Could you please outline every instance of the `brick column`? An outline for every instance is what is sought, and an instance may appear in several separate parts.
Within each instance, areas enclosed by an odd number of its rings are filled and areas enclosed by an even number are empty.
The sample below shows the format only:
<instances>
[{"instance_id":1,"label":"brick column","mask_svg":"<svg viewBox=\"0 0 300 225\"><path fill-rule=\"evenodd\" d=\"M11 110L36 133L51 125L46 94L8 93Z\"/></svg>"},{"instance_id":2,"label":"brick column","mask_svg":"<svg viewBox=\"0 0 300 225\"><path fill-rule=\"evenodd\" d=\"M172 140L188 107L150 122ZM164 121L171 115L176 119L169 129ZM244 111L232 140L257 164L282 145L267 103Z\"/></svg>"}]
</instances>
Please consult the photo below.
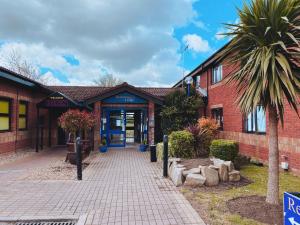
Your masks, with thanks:
<instances>
[{"instance_id":1,"label":"brick column","mask_svg":"<svg viewBox=\"0 0 300 225\"><path fill-rule=\"evenodd\" d=\"M94 111L93 111L96 118L96 124L94 130L94 150L97 151L99 146L100 146L101 142L100 132L101 124L101 102L95 102L94 107Z\"/></svg>"},{"instance_id":2,"label":"brick column","mask_svg":"<svg viewBox=\"0 0 300 225\"><path fill-rule=\"evenodd\" d=\"M148 105L148 109L149 123L148 136L149 144L154 144L155 126L155 106L154 102L150 101L149 101Z\"/></svg>"}]
</instances>

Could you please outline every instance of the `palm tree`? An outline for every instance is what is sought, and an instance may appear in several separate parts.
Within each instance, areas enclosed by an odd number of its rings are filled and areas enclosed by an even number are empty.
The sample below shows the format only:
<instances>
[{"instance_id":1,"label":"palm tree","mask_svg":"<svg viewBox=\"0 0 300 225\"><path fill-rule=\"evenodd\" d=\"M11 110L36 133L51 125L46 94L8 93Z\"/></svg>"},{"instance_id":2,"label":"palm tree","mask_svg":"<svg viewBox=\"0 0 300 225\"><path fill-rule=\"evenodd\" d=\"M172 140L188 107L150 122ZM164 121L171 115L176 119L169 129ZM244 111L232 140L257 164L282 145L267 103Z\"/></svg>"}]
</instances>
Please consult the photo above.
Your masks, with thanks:
<instances>
[{"instance_id":1,"label":"palm tree","mask_svg":"<svg viewBox=\"0 0 300 225\"><path fill-rule=\"evenodd\" d=\"M243 8L238 10L240 22L237 24L226 24L229 31L226 35L230 36L232 39L222 52L222 56L228 55L229 61L236 68L229 76L227 82L234 83L237 87L237 102L243 114L247 115L256 109L257 106L261 106L268 112L269 124L268 122L269 167L267 193L266 202L272 204L279 204L279 160L278 137L278 125L279 119L283 128L284 104L285 100L298 114L297 105L300 94L300 78L299 74L300 58L300 0L252 0L248 5L244 3Z\"/></svg>"}]
</instances>

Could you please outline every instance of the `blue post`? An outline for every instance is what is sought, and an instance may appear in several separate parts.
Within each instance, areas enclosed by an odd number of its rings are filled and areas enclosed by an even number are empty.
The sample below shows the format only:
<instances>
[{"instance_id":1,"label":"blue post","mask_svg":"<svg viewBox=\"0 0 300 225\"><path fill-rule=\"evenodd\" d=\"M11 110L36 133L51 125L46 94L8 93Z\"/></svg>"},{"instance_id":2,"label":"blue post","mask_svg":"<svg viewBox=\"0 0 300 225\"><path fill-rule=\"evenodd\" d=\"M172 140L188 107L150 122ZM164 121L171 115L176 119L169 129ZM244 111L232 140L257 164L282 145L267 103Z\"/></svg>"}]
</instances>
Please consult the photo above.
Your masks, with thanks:
<instances>
[{"instance_id":1,"label":"blue post","mask_svg":"<svg viewBox=\"0 0 300 225\"><path fill-rule=\"evenodd\" d=\"M190 85L192 84L187 84L187 95L189 98L190 94Z\"/></svg>"}]
</instances>

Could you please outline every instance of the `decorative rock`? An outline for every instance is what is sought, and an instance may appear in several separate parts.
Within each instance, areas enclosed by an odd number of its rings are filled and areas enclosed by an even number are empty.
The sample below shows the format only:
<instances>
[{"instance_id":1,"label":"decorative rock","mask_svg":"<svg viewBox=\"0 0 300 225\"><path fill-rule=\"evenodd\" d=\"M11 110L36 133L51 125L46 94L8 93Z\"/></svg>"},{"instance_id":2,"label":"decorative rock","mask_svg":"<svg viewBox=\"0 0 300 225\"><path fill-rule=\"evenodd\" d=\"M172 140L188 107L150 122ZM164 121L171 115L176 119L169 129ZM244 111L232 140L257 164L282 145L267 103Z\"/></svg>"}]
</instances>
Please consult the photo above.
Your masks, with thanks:
<instances>
[{"instance_id":1,"label":"decorative rock","mask_svg":"<svg viewBox=\"0 0 300 225\"><path fill-rule=\"evenodd\" d=\"M170 178L172 174L175 166L176 166L177 163L175 161L173 162L172 160L170 163L169 161L168 171L168 175Z\"/></svg>"},{"instance_id":2,"label":"decorative rock","mask_svg":"<svg viewBox=\"0 0 300 225\"><path fill-rule=\"evenodd\" d=\"M210 160L213 161L213 165L219 168L221 165L222 163L223 165L225 161L217 158L214 158Z\"/></svg>"},{"instance_id":3,"label":"decorative rock","mask_svg":"<svg viewBox=\"0 0 300 225\"><path fill-rule=\"evenodd\" d=\"M208 167L215 170L219 170L219 167L213 165L209 165Z\"/></svg>"},{"instance_id":4,"label":"decorative rock","mask_svg":"<svg viewBox=\"0 0 300 225\"><path fill-rule=\"evenodd\" d=\"M234 164L230 161L225 161L224 163L228 168L229 172L232 172L234 169Z\"/></svg>"},{"instance_id":5,"label":"decorative rock","mask_svg":"<svg viewBox=\"0 0 300 225\"><path fill-rule=\"evenodd\" d=\"M186 180L184 184L185 185L195 187L203 186L206 180L206 178L199 174L195 174L191 173L187 175Z\"/></svg>"},{"instance_id":6,"label":"decorative rock","mask_svg":"<svg viewBox=\"0 0 300 225\"><path fill-rule=\"evenodd\" d=\"M229 172L229 181L234 181L235 182L240 181L241 178L240 173L239 171L235 170L231 171L233 172Z\"/></svg>"},{"instance_id":7,"label":"decorative rock","mask_svg":"<svg viewBox=\"0 0 300 225\"><path fill-rule=\"evenodd\" d=\"M212 169L206 166L205 166L201 168L201 175L205 177L206 178L205 185L208 186L213 186L218 185L219 181L219 178L218 171L217 171L214 169Z\"/></svg>"},{"instance_id":8,"label":"decorative rock","mask_svg":"<svg viewBox=\"0 0 300 225\"><path fill-rule=\"evenodd\" d=\"M183 171L187 168L183 167L175 167L172 172L171 177L171 178L173 182L176 187L182 185L183 183L183 173L182 175Z\"/></svg>"},{"instance_id":9,"label":"decorative rock","mask_svg":"<svg viewBox=\"0 0 300 225\"><path fill-rule=\"evenodd\" d=\"M183 171L183 176L187 176L189 174L200 174L201 171L200 168L191 168L193 169Z\"/></svg>"},{"instance_id":10,"label":"decorative rock","mask_svg":"<svg viewBox=\"0 0 300 225\"><path fill-rule=\"evenodd\" d=\"M223 164L221 164L218 173L219 171L219 177L221 181L226 182L228 181L229 177L228 171L229 169L227 165Z\"/></svg>"}]
</instances>

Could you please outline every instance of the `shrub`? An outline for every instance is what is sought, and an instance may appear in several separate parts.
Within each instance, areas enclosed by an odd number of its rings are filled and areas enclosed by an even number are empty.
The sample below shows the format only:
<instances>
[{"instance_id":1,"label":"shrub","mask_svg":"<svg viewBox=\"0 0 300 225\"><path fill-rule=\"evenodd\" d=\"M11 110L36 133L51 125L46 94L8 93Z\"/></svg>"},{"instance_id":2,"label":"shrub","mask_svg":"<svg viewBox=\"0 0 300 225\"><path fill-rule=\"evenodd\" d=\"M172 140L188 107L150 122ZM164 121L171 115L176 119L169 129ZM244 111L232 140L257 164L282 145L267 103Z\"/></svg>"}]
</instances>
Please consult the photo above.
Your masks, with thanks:
<instances>
[{"instance_id":1,"label":"shrub","mask_svg":"<svg viewBox=\"0 0 300 225\"><path fill-rule=\"evenodd\" d=\"M184 130L185 131L174 131L170 134L169 138L169 142L171 146L169 149L170 155L170 156L174 157L187 158L191 158L195 156L194 151L194 139L193 135L189 132Z\"/></svg>"},{"instance_id":2,"label":"shrub","mask_svg":"<svg viewBox=\"0 0 300 225\"><path fill-rule=\"evenodd\" d=\"M215 139L218 133L219 126L218 125L214 119L206 118L203 117L198 120L198 126L200 129L200 133L199 131L197 146L196 150L197 156L208 156L210 151L210 146L213 139Z\"/></svg>"},{"instance_id":3,"label":"shrub","mask_svg":"<svg viewBox=\"0 0 300 225\"><path fill-rule=\"evenodd\" d=\"M244 166L249 164L250 163L250 159L249 157L238 154L236 158L235 158L233 162L235 169L239 170Z\"/></svg>"},{"instance_id":4,"label":"shrub","mask_svg":"<svg viewBox=\"0 0 300 225\"><path fill-rule=\"evenodd\" d=\"M217 140L213 140L210 147L210 154L215 157L223 160L230 161L234 161L238 154L238 146L237 142L230 140L219 139Z\"/></svg>"},{"instance_id":5,"label":"shrub","mask_svg":"<svg viewBox=\"0 0 300 225\"><path fill-rule=\"evenodd\" d=\"M169 134L173 131L178 131L184 129L188 124L192 124L196 123L199 116L199 108L204 105L203 101L200 95L192 88L190 96L187 96L186 91L179 89L176 90L167 95L165 99L165 105L163 106L160 114L161 118L161 126L164 134Z\"/></svg>"}]
</instances>

